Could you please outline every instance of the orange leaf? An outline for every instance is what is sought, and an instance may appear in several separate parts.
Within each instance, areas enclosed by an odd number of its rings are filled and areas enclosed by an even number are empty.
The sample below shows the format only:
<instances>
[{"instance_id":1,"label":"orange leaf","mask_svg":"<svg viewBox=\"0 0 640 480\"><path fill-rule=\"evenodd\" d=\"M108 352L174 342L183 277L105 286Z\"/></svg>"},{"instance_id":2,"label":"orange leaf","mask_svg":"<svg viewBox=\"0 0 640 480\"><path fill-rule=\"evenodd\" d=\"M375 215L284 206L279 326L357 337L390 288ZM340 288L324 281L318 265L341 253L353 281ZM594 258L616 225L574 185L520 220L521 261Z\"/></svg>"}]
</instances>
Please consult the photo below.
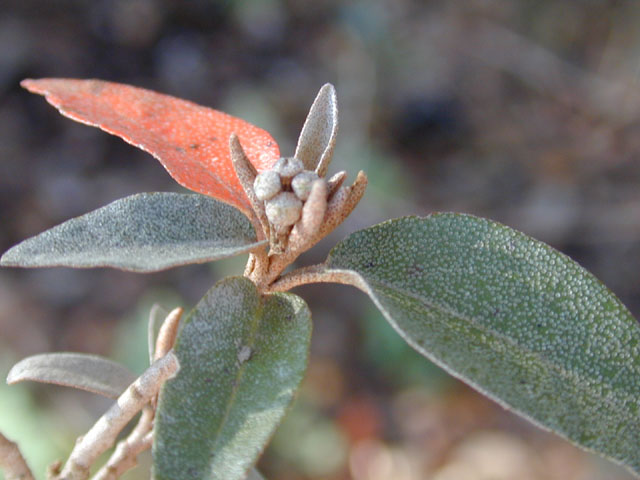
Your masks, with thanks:
<instances>
[{"instance_id":1,"label":"orange leaf","mask_svg":"<svg viewBox=\"0 0 640 480\"><path fill-rule=\"evenodd\" d=\"M230 159L229 138L232 132L237 134L249 159L259 172L270 168L279 157L279 147L269 133L239 118L177 98L132 86L97 80L55 79L26 80L21 81L22 86L31 92L41 94L64 115L79 122L98 127L121 138L156 157L177 182L188 189L222 200L248 213L251 209L250 204L235 173Z\"/></svg>"}]
</instances>

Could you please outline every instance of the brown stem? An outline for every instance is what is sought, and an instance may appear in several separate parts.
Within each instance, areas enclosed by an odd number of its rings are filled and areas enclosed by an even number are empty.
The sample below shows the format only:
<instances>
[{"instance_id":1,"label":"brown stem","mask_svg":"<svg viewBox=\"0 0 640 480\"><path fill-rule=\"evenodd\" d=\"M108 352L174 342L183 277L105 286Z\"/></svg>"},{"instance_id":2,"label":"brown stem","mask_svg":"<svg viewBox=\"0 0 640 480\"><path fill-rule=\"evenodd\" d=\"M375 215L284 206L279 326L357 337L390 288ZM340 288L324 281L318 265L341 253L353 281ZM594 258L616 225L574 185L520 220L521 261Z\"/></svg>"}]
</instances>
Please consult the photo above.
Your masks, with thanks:
<instances>
[{"instance_id":1,"label":"brown stem","mask_svg":"<svg viewBox=\"0 0 640 480\"><path fill-rule=\"evenodd\" d=\"M101 454L113 444L118 434L137 412L145 406L157 393L165 381L175 375L179 368L179 363L173 352L169 353L155 362L132 384L125 391L112 406L76 444L63 470L56 478L60 480L84 480L88 478L90 467Z\"/></svg>"},{"instance_id":2,"label":"brown stem","mask_svg":"<svg viewBox=\"0 0 640 480\"><path fill-rule=\"evenodd\" d=\"M6 480L33 480L34 478L30 469L27 464L16 443L8 439L0 432L0 467L4 473Z\"/></svg>"},{"instance_id":3,"label":"brown stem","mask_svg":"<svg viewBox=\"0 0 640 480\"><path fill-rule=\"evenodd\" d=\"M106 464L94 475L93 480L115 480L120 477L123 473L137 465L137 456L145 450L151 447L153 440L153 436L151 431L154 412L151 408L147 406L143 410L142 414L138 423L134 429L126 439L118 443L116 448Z\"/></svg>"},{"instance_id":4,"label":"brown stem","mask_svg":"<svg viewBox=\"0 0 640 480\"><path fill-rule=\"evenodd\" d=\"M298 286L313 283L335 283L354 286L361 289L361 282L357 276L353 272L337 270L328 270L324 264L319 264L297 269L289 273L284 275L267 287L267 292L276 292L287 291Z\"/></svg>"},{"instance_id":5,"label":"brown stem","mask_svg":"<svg viewBox=\"0 0 640 480\"><path fill-rule=\"evenodd\" d=\"M168 314L160 328L156 341L156 345L154 351L154 361L158 360L169 352L173 346L175 342L180 321L184 310L180 307L177 307Z\"/></svg>"}]
</instances>

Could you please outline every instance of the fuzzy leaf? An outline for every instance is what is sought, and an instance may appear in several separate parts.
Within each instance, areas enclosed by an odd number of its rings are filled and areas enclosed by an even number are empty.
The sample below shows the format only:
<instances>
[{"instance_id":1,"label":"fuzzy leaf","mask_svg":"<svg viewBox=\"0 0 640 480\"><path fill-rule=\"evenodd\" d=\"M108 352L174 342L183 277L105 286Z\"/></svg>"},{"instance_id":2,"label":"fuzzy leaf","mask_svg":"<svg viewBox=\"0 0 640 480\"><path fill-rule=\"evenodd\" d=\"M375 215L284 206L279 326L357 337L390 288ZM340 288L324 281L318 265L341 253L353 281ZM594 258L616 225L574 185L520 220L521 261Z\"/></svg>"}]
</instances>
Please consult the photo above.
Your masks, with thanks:
<instances>
[{"instance_id":1,"label":"fuzzy leaf","mask_svg":"<svg viewBox=\"0 0 640 480\"><path fill-rule=\"evenodd\" d=\"M325 84L318 93L311 107L300 134L294 156L302 162L306 170L315 170L321 177L325 176L332 157L337 135L338 125L338 112L335 88L330 84Z\"/></svg>"},{"instance_id":2,"label":"fuzzy leaf","mask_svg":"<svg viewBox=\"0 0 640 480\"><path fill-rule=\"evenodd\" d=\"M328 270L342 270L352 283L368 293L387 319L405 340L422 354L506 407L588 449L602 454L640 473L640 329L636 321L616 297L593 276L567 257L544 244L512 229L488 220L460 214L439 214L424 218L411 217L390 221L353 234L333 249L327 262Z\"/></svg>"},{"instance_id":3,"label":"fuzzy leaf","mask_svg":"<svg viewBox=\"0 0 640 480\"><path fill-rule=\"evenodd\" d=\"M5 253L0 260L1 266L36 267L64 266L80 268L99 267L110 267L139 272L157 271L185 264L207 262L246 252L255 248L265 242L257 242L254 231L246 217L233 207L202 195L157 192L138 194L124 198L84 215L67 221L15 246Z\"/></svg>"},{"instance_id":4,"label":"fuzzy leaf","mask_svg":"<svg viewBox=\"0 0 640 480\"><path fill-rule=\"evenodd\" d=\"M241 119L191 102L137 87L98 80L58 79L47 78L37 80L27 79L20 84L29 91L42 95L64 115L79 122L98 127L149 153L159 160L173 178L184 187L229 203L246 212L251 211L251 206L233 170L229 149L229 138L232 133L237 134L249 159L258 171L270 169L279 157L279 148L269 133Z\"/></svg>"},{"instance_id":5,"label":"fuzzy leaf","mask_svg":"<svg viewBox=\"0 0 640 480\"><path fill-rule=\"evenodd\" d=\"M78 353L59 352L35 355L22 360L12 367L7 378L7 384L13 384L24 381L34 381L44 383L50 383L75 388L103 395L110 398L116 398L137 378L127 368L122 365L102 357Z\"/></svg>"},{"instance_id":6,"label":"fuzzy leaf","mask_svg":"<svg viewBox=\"0 0 640 480\"><path fill-rule=\"evenodd\" d=\"M153 449L154 475L157 480L208 479L242 480L258 458L292 400L306 369L311 330L310 313L303 300L293 294L274 294L261 297L253 283L245 278L237 277L222 280L211 289L184 321L174 350L182 366L177 376L166 383L161 391L155 425L155 437Z\"/></svg>"}]
</instances>

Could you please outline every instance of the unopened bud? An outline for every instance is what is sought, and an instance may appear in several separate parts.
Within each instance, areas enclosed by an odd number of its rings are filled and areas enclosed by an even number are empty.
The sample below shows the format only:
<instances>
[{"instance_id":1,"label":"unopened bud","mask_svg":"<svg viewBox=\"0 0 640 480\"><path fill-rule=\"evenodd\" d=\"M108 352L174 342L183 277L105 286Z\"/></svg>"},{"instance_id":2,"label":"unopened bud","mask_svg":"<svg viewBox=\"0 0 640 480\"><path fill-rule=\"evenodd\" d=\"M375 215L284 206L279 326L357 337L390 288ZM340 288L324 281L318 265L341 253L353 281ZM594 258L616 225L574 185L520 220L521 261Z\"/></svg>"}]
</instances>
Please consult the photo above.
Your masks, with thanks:
<instances>
[{"instance_id":1,"label":"unopened bud","mask_svg":"<svg viewBox=\"0 0 640 480\"><path fill-rule=\"evenodd\" d=\"M303 171L294 177L291 183L292 188L294 192L298 198L304 201L308 199L314 181L318 180L319 176L315 172L311 171Z\"/></svg>"},{"instance_id":2,"label":"unopened bud","mask_svg":"<svg viewBox=\"0 0 640 480\"><path fill-rule=\"evenodd\" d=\"M282 228L295 224L300 217L302 208L302 201L294 194L290 192L283 192L265 202L265 212L270 223L277 227Z\"/></svg>"},{"instance_id":3,"label":"unopened bud","mask_svg":"<svg viewBox=\"0 0 640 480\"><path fill-rule=\"evenodd\" d=\"M282 189L280 177L274 170L268 170L257 175L254 182L254 191L257 198L263 201L270 199L280 192Z\"/></svg>"},{"instance_id":4,"label":"unopened bud","mask_svg":"<svg viewBox=\"0 0 640 480\"><path fill-rule=\"evenodd\" d=\"M294 157L288 157L284 158L280 158L273 167L273 170L277 172L283 180L288 181L292 178L298 174L303 171L304 167L301 161Z\"/></svg>"}]
</instances>

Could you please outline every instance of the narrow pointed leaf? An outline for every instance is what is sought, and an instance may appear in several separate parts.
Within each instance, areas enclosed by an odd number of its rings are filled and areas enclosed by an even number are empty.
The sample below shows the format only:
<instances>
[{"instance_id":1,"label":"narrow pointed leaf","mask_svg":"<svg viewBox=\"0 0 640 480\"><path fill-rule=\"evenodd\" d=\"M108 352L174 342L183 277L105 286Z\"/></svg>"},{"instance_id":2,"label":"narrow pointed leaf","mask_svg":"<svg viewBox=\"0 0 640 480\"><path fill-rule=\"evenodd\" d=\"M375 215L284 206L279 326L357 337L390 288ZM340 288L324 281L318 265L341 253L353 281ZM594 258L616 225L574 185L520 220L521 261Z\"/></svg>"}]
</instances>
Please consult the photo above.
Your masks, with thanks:
<instances>
[{"instance_id":1,"label":"narrow pointed leaf","mask_svg":"<svg viewBox=\"0 0 640 480\"><path fill-rule=\"evenodd\" d=\"M27 79L20 84L29 91L42 95L65 116L85 124L98 127L149 153L159 160L173 178L184 187L229 203L246 212L251 208L232 167L228 145L231 132L237 134L249 158L258 171L269 169L279 157L278 146L269 133L243 120L212 109L170 96L132 86L96 80L58 79Z\"/></svg>"},{"instance_id":2,"label":"narrow pointed leaf","mask_svg":"<svg viewBox=\"0 0 640 480\"><path fill-rule=\"evenodd\" d=\"M586 448L602 454L640 473L640 329L636 321L616 297L594 277L570 259L541 242L492 221L459 214L439 214L424 218L411 217L390 221L353 234L333 249L327 262L329 271L341 271L352 283L368 293L387 319L407 342L421 353L503 405Z\"/></svg>"},{"instance_id":3,"label":"narrow pointed leaf","mask_svg":"<svg viewBox=\"0 0 640 480\"><path fill-rule=\"evenodd\" d=\"M41 354L25 358L12 367L6 380L9 385L24 381L31 381L61 385L95 393L111 398L117 398L136 379L135 375L122 365L102 357L87 354L62 352Z\"/></svg>"},{"instance_id":4,"label":"narrow pointed leaf","mask_svg":"<svg viewBox=\"0 0 640 480\"><path fill-rule=\"evenodd\" d=\"M243 277L224 279L213 287L184 321L174 349L182 367L177 376L166 383L161 391L155 425L155 436L153 450L154 476L157 480L210 479L242 480L258 458L292 400L306 369L311 329L310 314L303 300L293 294L276 294L261 296L252 282Z\"/></svg>"},{"instance_id":5,"label":"narrow pointed leaf","mask_svg":"<svg viewBox=\"0 0 640 480\"><path fill-rule=\"evenodd\" d=\"M207 262L247 252L265 243L256 241L254 230L244 215L234 208L211 198L200 195L156 192L133 195L116 201L106 206L63 223L15 246L5 253L0 260L1 266L38 267L64 266L80 268L99 267L110 267L139 272L157 271L185 264Z\"/></svg>"},{"instance_id":6,"label":"narrow pointed leaf","mask_svg":"<svg viewBox=\"0 0 640 480\"><path fill-rule=\"evenodd\" d=\"M338 129L338 116L337 101L335 89L332 84L325 84L320 90L311 107L299 137L294 156L302 162L307 170L315 170L322 178L326 173L332 156Z\"/></svg>"}]
</instances>

